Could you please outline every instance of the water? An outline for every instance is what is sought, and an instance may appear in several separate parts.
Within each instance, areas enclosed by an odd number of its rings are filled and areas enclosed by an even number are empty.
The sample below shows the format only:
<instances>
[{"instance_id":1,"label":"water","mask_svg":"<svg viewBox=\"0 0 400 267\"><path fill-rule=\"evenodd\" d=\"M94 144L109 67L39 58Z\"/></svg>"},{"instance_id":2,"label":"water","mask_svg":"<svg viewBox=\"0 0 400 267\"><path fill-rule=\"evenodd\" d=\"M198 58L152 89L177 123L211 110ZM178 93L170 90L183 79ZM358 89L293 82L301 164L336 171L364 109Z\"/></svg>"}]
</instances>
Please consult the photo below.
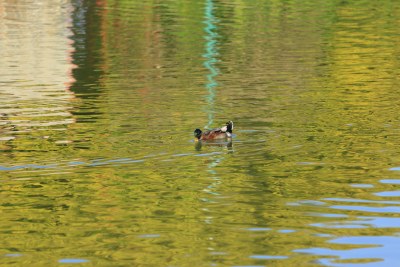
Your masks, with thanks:
<instances>
[{"instance_id":1,"label":"water","mask_svg":"<svg viewBox=\"0 0 400 267\"><path fill-rule=\"evenodd\" d=\"M0 266L55 266L60 265L111 266L396 266L400 264L398 253L400 242L400 160L399 69L399 20L400 4L392 1L245 1L111 1L58 0L54 1L0 1ZM235 135L232 142L200 145L193 143L193 129L222 126L228 119L235 122Z\"/></svg>"}]
</instances>

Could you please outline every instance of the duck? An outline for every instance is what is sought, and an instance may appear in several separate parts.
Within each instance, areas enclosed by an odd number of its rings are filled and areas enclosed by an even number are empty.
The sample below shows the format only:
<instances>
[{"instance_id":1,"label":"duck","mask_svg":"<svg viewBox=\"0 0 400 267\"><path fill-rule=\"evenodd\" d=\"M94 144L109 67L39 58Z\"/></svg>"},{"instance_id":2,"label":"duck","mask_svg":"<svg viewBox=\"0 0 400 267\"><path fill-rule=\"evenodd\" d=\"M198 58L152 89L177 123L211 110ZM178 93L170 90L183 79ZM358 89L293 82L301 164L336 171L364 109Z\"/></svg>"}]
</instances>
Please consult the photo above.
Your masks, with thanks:
<instances>
[{"instance_id":1,"label":"duck","mask_svg":"<svg viewBox=\"0 0 400 267\"><path fill-rule=\"evenodd\" d=\"M228 139L232 138L233 125L233 121L228 121L225 126L221 127L222 128L217 128L210 130L204 132L199 129L195 129L194 134L196 142L197 141L203 141L221 139Z\"/></svg>"}]
</instances>

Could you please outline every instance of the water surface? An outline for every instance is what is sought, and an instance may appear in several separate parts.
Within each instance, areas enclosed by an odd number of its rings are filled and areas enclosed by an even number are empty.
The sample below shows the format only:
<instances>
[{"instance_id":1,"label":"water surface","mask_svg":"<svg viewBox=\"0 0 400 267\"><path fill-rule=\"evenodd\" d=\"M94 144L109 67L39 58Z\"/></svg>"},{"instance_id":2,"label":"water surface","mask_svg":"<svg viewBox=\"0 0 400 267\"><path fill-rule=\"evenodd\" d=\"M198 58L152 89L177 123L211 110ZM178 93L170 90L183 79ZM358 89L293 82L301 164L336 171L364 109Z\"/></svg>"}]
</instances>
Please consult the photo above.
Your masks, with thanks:
<instances>
[{"instance_id":1,"label":"water surface","mask_svg":"<svg viewBox=\"0 0 400 267\"><path fill-rule=\"evenodd\" d=\"M270 0L250 1L99 1L61 0L53 1L0 1L0 266L55 266L60 265L113 266L397 266L400 261L397 256L400 243L400 167L399 62L400 5L391 1L274 1ZM191 140L194 128L221 127L228 119L235 122L235 135L232 142L198 145Z\"/></svg>"}]
</instances>

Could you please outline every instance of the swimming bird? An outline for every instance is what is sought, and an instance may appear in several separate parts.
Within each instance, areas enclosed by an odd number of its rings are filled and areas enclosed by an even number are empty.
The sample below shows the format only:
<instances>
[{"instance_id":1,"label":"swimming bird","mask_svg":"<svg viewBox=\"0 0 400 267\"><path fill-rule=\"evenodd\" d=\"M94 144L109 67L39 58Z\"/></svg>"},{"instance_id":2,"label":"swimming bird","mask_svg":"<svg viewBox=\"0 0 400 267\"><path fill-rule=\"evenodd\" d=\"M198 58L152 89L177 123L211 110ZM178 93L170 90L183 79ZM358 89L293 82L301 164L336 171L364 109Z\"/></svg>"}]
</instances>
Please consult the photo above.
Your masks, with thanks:
<instances>
[{"instance_id":1,"label":"swimming bird","mask_svg":"<svg viewBox=\"0 0 400 267\"><path fill-rule=\"evenodd\" d=\"M225 139L230 138L232 137L233 123L232 121L228 121L225 126L203 132L199 129L195 129L194 134L196 142L197 141L202 141L220 139Z\"/></svg>"}]
</instances>

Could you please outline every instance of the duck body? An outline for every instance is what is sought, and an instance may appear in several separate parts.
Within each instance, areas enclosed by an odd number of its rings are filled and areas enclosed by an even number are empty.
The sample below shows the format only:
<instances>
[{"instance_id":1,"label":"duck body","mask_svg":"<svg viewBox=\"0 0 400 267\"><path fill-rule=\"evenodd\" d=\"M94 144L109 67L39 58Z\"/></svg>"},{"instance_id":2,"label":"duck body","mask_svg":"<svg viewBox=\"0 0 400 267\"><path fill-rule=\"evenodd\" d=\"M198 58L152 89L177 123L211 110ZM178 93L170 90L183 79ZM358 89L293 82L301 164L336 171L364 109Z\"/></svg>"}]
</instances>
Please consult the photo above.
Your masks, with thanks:
<instances>
[{"instance_id":1,"label":"duck body","mask_svg":"<svg viewBox=\"0 0 400 267\"><path fill-rule=\"evenodd\" d=\"M196 141L200 141L215 140L232 138L233 123L232 121L228 121L224 127L218 128L210 130L204 132L197 128L194 132L194 134Z\"/></svg>"}]
</instances>

